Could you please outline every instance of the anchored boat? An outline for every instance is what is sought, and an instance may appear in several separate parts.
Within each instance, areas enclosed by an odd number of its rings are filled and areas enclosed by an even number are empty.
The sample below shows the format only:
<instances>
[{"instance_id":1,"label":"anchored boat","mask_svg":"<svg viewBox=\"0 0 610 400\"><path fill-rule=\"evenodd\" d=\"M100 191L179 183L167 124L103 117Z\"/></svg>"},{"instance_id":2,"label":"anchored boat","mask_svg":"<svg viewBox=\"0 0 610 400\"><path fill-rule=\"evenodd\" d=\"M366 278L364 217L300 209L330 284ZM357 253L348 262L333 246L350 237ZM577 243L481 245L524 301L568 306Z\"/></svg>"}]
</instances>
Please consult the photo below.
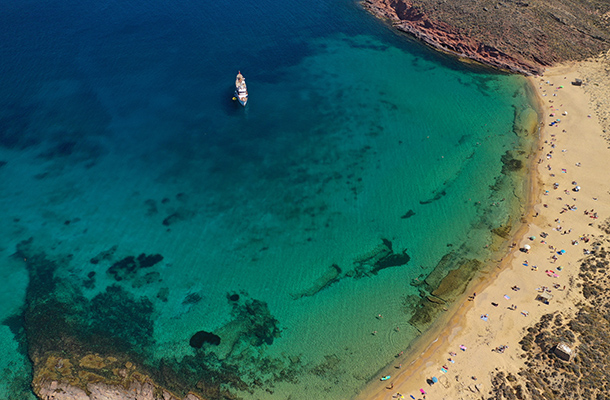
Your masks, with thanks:
<instances>
[{"instance_id":1,"label":"anchored boat","mask_svg":"<svg viewBox=\"0 0 610 400\"><path fill-rule=\"evenodd\" d=\"M242 106L246 106L248 99L248 93L246 84L244 76L238 71L236 78L235 85L236 87L235 92L235 96Z\"/></svg>"}]
</instances>

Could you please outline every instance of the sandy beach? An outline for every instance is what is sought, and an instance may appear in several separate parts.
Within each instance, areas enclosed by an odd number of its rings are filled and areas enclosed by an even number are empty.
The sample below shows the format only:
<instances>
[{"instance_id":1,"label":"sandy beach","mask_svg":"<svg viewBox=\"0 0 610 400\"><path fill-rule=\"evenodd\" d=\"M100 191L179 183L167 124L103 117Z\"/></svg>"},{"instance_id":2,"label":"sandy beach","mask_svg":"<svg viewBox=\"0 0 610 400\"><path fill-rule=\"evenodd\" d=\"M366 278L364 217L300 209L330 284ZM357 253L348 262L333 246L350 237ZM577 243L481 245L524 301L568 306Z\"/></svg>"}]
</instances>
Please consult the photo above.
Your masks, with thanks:
<instances>
[{"instance_id":1,"label":"sandy beach","mask_svg":"<svg viewBox=\"0 0 610 400\"><path fill-rule=\"evenodd\" d=\"M410 360L390 367L381 373L392 376L389 380L373 382L360 399L478 399L489 396L498 385L497 374L515 376L526 367L528 358L519 342L545 314L560 313L563 318L569 318L577 312L577 304L584 299L579 276L581 262L595 247L594 243L605 234L601 226L610 215L610 191L608 127L610 103L609 79L610 52L595 59L551 67L541 76L529 78L538 95L543 113L538 154L532 165L532 204L525 217L523 226L511 242L509 251L497 265L495 272L472 284L464 300L446 324L425 343L422 350L415 349ZM583 86L572 85L577 78L583 80Z\"/></svg>"}]
</instances>

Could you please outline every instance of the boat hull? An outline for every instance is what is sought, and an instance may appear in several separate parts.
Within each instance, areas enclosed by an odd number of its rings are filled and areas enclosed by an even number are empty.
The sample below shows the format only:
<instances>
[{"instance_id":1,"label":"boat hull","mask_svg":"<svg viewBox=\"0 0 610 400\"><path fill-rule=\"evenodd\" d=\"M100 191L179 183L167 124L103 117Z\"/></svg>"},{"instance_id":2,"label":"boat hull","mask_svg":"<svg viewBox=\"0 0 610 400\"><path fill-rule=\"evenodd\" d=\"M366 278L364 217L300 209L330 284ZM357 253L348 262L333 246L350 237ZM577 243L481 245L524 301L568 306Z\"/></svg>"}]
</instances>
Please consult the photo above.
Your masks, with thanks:
<instances>
[{"instance_id":1,"label":"boat hull","mask_svg":"<svg viewBox=\"0 0 610 400\"><path fill-rule=\"evenodd\" d=\"M235 97L241 105L245 107L247 103L248 99L248 98L246 95L245 97L243 96L240 97L240 95L236 89L235 93Z\"/></svg>"},{"instance_id":2,"label":"boat hull","mask_svg":"<svg viewBox=\"0 0 610 400\"><path fill-rule=\"evenodd\" d=\"M238 72L235 83L235 97L241 105L245 107L247 103L248 99L248 93L246 84L245 79L242 74Z\"/></svg>"}]
</instances>

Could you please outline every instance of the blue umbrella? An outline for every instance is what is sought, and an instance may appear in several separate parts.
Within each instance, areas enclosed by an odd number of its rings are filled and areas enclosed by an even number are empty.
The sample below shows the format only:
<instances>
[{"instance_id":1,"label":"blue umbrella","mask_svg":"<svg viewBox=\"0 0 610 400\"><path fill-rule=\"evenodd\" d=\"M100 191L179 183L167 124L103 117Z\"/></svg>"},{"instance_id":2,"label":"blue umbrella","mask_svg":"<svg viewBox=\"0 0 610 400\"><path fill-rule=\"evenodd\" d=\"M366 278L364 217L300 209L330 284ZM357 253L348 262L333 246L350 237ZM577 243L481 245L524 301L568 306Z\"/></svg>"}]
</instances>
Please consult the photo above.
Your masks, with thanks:
<instances>
[{"instance_id":1,"label":"blue umbrella","mask_svg":"<svg viewBox=\"0 0 610 400\"><path fill-rule=\"evenodd\" d=\"M437 383L438 382L438 378L436 377L432 377L432 381L433 383Z\"/></svg>"}]
</instances>

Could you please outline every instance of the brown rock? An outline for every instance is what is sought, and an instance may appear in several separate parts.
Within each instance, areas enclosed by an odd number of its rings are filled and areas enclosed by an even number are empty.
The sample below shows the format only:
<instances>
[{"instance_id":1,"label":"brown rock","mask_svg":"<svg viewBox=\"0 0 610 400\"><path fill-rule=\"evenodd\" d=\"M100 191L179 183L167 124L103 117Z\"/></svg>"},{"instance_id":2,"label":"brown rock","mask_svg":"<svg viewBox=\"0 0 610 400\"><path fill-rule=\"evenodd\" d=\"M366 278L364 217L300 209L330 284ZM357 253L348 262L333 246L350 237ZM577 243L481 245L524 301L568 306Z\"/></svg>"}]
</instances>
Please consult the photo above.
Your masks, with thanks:
<instances>
[{"instance_id":1,"label":"brown rock","mask_svg":"<svg viewBox=\"0 0 610 400\"><path fill-rule=\"evenodd\" d=\"M95 369L99 369L104 368L107 364L105 363L103 358L98 355L94 354L89 354L80 359L79 366L86 368Z\"/></svg>"},{"instance_id":2,"label":"brown rock","mask_svg":"<svg viewBox=\"0 0 610 400\"><path fill-rule=\"evenodd\" d=\"M580 60L597 54L610 48L610 24L598 17L610 10L610 3L600 7L601 3L585 2L574 3L567 0L548 1L540 0L502 4L489 0L467 0L439 2L435 0L364 0L363 6L377 17L390 21L394 27L441 51L470 59L501 69L528 75L541 73L545 66L568 60Z\"/></svg>"}]
</instances>

